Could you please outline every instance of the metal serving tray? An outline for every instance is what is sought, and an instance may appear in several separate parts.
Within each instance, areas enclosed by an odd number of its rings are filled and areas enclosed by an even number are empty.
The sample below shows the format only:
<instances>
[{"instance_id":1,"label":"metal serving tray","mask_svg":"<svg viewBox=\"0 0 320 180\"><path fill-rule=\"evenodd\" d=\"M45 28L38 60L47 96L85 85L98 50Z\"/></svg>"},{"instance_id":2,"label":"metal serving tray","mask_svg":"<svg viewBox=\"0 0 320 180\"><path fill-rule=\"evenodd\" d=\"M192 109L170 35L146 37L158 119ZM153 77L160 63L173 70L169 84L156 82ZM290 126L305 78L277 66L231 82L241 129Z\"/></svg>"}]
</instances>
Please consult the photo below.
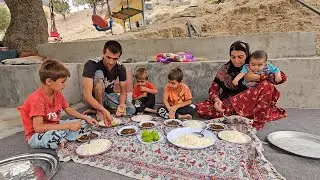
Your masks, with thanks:
<instances>
[{"instance_id":1,"label":"metal serving tray","mask_svg":"<svg viewBox=\"0 0 320 180\"><path fill-rule=\"evenodd\" d=\"M59 167L59 160L52 155L44 153L37 153L33 154L25 154L8 158L0 161L0 180L5 179L20 180L46 180L51 179L58 169Z\"/></svg>"},{"instance_id":2,"label":"metal serving tray","mask_svg":"<svg viewBox=\"0 0 320 180\"><path fill-rule=\"evenodd\" d=\"M282 149L297 155L314 158L320 158L320 137L318 136L306 133L293 131L277 131L279 132L274 132L268 135L268 141L274 145Z\"/></svg>"}]
</instances>

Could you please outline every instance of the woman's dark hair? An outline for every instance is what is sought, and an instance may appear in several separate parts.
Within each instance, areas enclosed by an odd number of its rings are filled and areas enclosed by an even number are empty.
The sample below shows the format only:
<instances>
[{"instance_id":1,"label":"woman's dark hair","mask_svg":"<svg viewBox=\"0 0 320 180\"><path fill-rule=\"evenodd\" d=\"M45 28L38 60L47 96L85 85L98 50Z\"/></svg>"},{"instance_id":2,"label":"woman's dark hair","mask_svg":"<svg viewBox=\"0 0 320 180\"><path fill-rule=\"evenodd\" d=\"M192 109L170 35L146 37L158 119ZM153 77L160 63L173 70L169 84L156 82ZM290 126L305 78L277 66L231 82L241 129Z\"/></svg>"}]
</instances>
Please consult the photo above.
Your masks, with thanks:
<instances>
[{"instance_id":1,"label":"woman's dark hair","mask_svg":"<svg viewBox=\"0 0 320 180\"><path fill-rule=\"evenodd\" d=\"M235 41L232 45L231 43L229 54L231 57L231 52L234 50L238 51L242 51L245 52L246 56L246 60L245 63L247 64L249 63L250 53L250 48L249 44L243 41Z\"/></svg>"}]
</instances>

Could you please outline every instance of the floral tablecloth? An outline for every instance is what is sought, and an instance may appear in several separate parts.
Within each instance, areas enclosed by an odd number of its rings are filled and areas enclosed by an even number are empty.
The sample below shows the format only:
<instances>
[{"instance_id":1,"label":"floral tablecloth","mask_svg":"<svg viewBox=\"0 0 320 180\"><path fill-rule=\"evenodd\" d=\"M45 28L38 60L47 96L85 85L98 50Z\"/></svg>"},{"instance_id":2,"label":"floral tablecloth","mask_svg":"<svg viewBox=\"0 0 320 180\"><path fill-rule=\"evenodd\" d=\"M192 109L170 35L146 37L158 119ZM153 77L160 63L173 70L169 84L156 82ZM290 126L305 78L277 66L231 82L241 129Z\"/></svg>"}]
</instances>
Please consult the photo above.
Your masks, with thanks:
<instances>
[{"instance_id":1,"label":"floral tablecloth","mask_svg":"<svg viewBox=\"0 0 320 180\"><path fill-rule=\"evenodd\" d=\"M198 179L196 180L206 179L286 179L278 173L269 161L264 158L262 144L256 135L256 131L251 125L251 120L237 116L229 116L228 129L235 129L248 135L252 138L252 142L247 144L238 144L230 143L220 140L213 146L202 150L186 150L176 147L165 140L161 142L149 145L143 144L138 140L136 136L121 136L117 135L117 130L121 127L107 128L99 128L98 130L102 132L101 138L105 138L111 140L113 144L111 149L105 153L97 156L83 158L78 156L75 152L77 148L82 143L74 142L68 143L64 149L58 149L57 152L60 161L67 161L72 160L77 163L86 164L121 174L130 177L138 179ZM128 118L121 118L125 125L132 125L137 123L132 121ZM163 119L157 117L153 119L163 125ZM213 119L205 122L220 121L223 119ZM166 131L168 132L173 129L166 127ZM161 134L160 126L156 128Z\"/></svg>"}]
</instances>

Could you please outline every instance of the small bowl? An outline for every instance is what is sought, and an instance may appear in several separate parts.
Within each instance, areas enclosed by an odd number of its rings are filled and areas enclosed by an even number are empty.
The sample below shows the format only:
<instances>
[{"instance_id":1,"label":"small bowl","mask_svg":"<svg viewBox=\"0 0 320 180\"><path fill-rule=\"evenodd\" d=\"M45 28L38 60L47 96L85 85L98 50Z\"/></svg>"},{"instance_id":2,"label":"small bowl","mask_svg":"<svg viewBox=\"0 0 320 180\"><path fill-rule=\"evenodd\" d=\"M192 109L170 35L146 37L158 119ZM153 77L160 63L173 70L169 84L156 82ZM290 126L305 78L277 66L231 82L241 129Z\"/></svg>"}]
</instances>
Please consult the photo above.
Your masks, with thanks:
<instances>
[{"instance_id":1,"label":"small bowl","mask_svg":"<svg viewBox=\"0 0 320 180\"><path fill-rule=\"evenodd\" d=\"M226 128L225 124L221 123L209 123L208 125L207 123L207 128L208 130L217 131L222 131L226 129ZM214 125L222 127L223 128L213 128L210 126Z\"/></svg>"},{"instance_id":2,"label":"small bowl","mask_svg":"<svg viewBox=\"0 0 320 180\"><path fill-rule=\"evenodd\" d=\"M125 136L129 136L137 134L139 129L138 128L137 126L127 126L120 128L117 132L118 135ZM133 129L136 131L134 133L126 134L124 134L120 133L124 130L126 129Z\"/></svg>"},{"instance_id":3,"label":"small bowl","mask_svg":"<svg viewBox=\"0 0 320 180\"><path fill-rule=\"evenodd\" d=\"M157 126L158 123L153 121L142 121L144 122L140 122L139 125L140 128L146 129L155 128L153 127ZM144 125L145 123L149 123L154 124L150 127L143 127L143 123Z\"/></svg>"},{"instance_id":4,"label":"small bowl","mask_svg":"<svg viewBox=\"0 0 320 180\"><path fill-rule=\"evenodd\" d=\"M166 126L171 127L178 127L182 125L182 121L181 121L177 119L167 119L169 120L165 120L164 123ZM179 123L180 124L174 125L167 124L172 121L175 121Z\"/></svg>"},{"instance_id":5,"label":"small bowl","mask_svg":"<svg viewBox=\"0 0 320 180\"><path fill-rule=\"evenodd\" d=\"M84 140L79 139L83 136L85 136L89 134L89 133L89 132L82 135L77 138L77 141L82 142L86 142L90 139ZM91 138L91 140L99 138L101 135L101 133L97 131L92 131L92 133L98 135L96 138Z\"/></svg>"}]
</instances>

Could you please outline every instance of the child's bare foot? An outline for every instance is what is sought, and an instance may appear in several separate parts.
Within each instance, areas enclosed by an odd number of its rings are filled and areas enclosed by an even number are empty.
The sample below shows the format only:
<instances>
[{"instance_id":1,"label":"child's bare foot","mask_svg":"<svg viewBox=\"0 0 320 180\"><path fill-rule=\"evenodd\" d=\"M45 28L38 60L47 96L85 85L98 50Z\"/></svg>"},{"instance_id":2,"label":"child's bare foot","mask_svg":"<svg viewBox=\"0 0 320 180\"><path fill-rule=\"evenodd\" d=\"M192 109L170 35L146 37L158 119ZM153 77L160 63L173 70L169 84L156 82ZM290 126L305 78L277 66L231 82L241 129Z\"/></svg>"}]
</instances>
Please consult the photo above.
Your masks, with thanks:
<instances>
[{"instance_id":1,"label":"child's bare foot","mask_svg":"<svg viewBox=\"0 0 320 180\"><path fill-rule=\"evenodd\" d=\"M81 114L87 115L90 114L94 114L98 112L97 111L92 109L88 109L86 110Z\"/></svg>"},{"instance_id":2,"label":"child's bare foot","mask_svg":"<svg viewBox=\"0 0 320 180\"><path fill-rule=\"evenodd\" d=\"M64 149L65 145L67 144L67 140L62 140L61 142L60 140L59 149Z\"/></svg>"},{"instance_id":3,"label":"child's bare foot","mask_svg":"<svg viewBox=\"0 0 320 180\"><path fill-rule=\"evenodd\" d=\"M189 114L184 114L186 115L179 115L178 118L180 119L184 119L191 120L192 118L193 117Z\"/></svg>"},{"instance_id":4,"label":"child's bare foot","mask_svg":"<svg viewBox=\"0 0 320 180\"><path fill-rule=\"evenodd\" d=\"M157 110L155 109L147 108L146 107L144 111L147 112L157 114Z\"/></svg>"}]
</instances>

